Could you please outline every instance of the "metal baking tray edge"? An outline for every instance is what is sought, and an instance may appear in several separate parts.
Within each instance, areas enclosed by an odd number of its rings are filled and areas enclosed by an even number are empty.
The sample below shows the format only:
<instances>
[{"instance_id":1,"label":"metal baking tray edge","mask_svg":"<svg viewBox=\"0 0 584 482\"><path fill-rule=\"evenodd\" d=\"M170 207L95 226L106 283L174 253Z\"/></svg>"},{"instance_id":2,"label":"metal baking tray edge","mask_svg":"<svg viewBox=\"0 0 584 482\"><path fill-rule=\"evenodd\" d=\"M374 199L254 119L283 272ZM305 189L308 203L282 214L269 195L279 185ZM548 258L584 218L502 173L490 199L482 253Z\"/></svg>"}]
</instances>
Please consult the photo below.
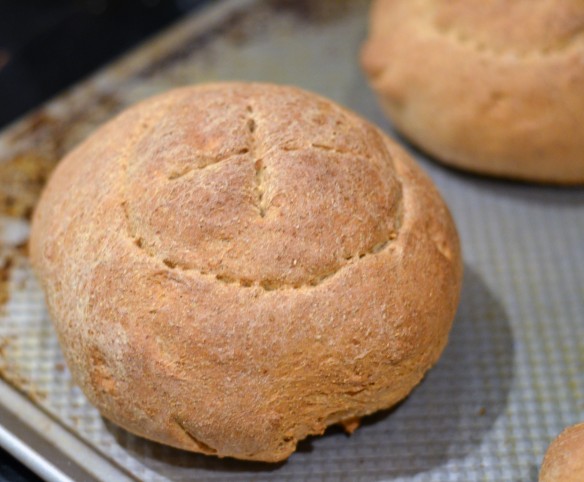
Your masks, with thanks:
<instances>
[{"instance_id":1,"label":"metal baking tray edge","mask_svg":"<svg viewBox=\"0 0 584 482\"><path fill-rule=\"evenodd\" d=\"M0 446L28 467L38 475L49 482L94 481L106 480L120 482L135 480L128 472L110 461L71 432L27 397L0 378ZM202 30L228 14L254 4L258 0L224 0L197 11L124 55L88 78L47 103L48 107L59 102L61 95L68 95L72 91L85 88L87 84L117 76L119 66L123 65L125 73L139 70L149 63L156 60L152 55L153 49L161 58L186 35L191 35L198 29ZM30 114L30 112L3 130L3 134L18 127Z\"/></svg>"},{"instance_id":2,"label":"metal baking tray edge","mask_svg":"<svg viewBox=\"0 0 584 482\"><path fill-rule=\"evenodd\" d=\"M112 480L119 481L134 480L119 467L115 466L71 433L27 398L0 379L0 445L41 477L51 482Z\"/></svg>"}]
</instances>

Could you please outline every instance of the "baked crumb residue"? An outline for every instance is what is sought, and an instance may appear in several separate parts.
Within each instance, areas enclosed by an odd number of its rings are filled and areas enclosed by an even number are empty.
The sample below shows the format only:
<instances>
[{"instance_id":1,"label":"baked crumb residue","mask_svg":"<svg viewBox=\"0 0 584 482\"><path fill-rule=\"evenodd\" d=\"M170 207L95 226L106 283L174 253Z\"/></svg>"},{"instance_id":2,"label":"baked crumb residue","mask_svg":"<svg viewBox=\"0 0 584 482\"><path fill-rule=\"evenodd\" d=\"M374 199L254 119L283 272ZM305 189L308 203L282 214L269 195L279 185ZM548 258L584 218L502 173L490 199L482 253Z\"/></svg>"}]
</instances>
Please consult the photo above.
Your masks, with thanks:
<instances>
[{"instance_id":1,"label":"baked crumb residue","mask_svg":"<svg viewBox=\"0 0 584 482\"><path fill-rule=\"evenodd\" d=\"M9 299L9 284L11 268L13 263L11 258L5 258L4 260L0 259L0 309Z\"/></svg>"},{"instance_id":2,"label":"baked crumb residue","mask_svg":"<svg viewBox=\"0 0 584 482\"><path fill-rule=\"evenodd\" d=\"M29 152L14 156L6 162L0 162L0 215L21 218L30 219L35 205L45 183L56 162L34 152Z\"/></svg>"},{"instance_id":3,"label":"baked crumb residue","mask_svg":"<svg viewBox=\"0 0 584 482\"><path fill-rule=\"evenodd\" d=\"M0 156L0 215L18 218L30 219L41 192L49 176L62 157L91 132L93 128L123 108L123 103L112 93L99 91L88 85L84 90L83 102L79 102L73 94L68 100L67 115L59 117L46 107L41 108L8 130L3 136L4 148Z\"/></svg>"},{"instance_id":4,"label":"baked crumb residue","mask_svg":"<svg viewBox=\"0 0 584 482\"><path fill-rule=\"evenodd\" d=\"M14 344L18 342L17 338L13 336L0 336L0 379L5 381L35 402L39 402L46 398L46 392L33 385L31 381L20 372L22 371L13 361L13 357L10 357L9 352Z\"/></svg>"}]
</instances>

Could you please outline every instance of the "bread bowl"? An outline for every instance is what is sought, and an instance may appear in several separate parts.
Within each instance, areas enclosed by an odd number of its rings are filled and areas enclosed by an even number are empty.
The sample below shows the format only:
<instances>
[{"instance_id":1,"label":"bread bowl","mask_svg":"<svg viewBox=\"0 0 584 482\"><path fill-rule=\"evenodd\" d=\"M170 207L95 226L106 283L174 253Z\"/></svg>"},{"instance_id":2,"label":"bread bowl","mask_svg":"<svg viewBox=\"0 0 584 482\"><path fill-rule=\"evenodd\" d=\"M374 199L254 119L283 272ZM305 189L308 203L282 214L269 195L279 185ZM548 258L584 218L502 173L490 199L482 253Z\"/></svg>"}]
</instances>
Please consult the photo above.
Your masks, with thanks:
<instances>
[{"instance_id":1,"label":"bread bowl","mask_svg":"<svg viewBox=\"0 0 584 482\"><path fill-rule=\"evenodd\" d=\"M219 83L176 89L137 104L99 129L61 162L49 181L34 214L31 238L31 257L73 379L105 417L137 435L179 448L224 457L274 462L287 458L302 439L339 422L354 430L360 417L390 407L408 395L438 359L446 343L459 298L462 264L456 229L447 208L433 184L404 151L367 121L330 101L296 88L267 84Z\"/></svg>"},{"instance_id":2,"label":"bread bowl","mask_svg":"<svg viewBox=\"0 0 584 482\"><path fill-rule=\"evenodd\" d=\"M582 184L584 180L584 3L578 0L558 2L545 0L491 1L473 0L374 0L371 8L369 37L363 47L361 62L384 110L395 126L406 138L438 160L451 166L478 173L528 181L559 184Z\"/></svg>"}]
</instances>

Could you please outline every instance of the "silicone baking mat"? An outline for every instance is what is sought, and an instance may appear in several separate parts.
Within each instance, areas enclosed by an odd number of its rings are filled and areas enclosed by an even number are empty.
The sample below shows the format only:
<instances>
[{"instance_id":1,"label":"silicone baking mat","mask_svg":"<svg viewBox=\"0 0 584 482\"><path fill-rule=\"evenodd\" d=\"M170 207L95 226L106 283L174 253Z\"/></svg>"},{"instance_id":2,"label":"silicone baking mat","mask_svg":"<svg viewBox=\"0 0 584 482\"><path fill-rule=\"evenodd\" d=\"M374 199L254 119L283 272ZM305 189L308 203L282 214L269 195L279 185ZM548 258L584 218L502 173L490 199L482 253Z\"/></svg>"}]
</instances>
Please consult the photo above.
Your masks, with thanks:
<instances>
[{"instance_id":1,"label":"silicone baking mat","mask_svg":"<svg viewBox=\"0 0 584 482\"><path fill-rule=\"evenodd\" d=\"M1 376L33 401L34 406L50 415L102 457L125 469L131 476L144 480L289 480L518 481L535 480L547 444L567 425L584 420L584 190L531 186L467 176L442 167L413 150L422 167L428 171L447 200L459 229L466 261L462 299L448 346L441 360L409 398L392 410L372 417L351 437L332 427L325 436L306 440L286 463L271 465L217 459L171 449L137 438L103 420L74 385L65 366L39 290L26 258L27 220L43 182L58 158L100 123L130 103L173 86L225 79L258 80L292 84L316 91L351 108L391 133L393 128L383 116L358 67L358 52L366 33L368 1L318 1L219 1L183 22L11 127L0 136L0 368Z\"/></svg>"}]
</instances>

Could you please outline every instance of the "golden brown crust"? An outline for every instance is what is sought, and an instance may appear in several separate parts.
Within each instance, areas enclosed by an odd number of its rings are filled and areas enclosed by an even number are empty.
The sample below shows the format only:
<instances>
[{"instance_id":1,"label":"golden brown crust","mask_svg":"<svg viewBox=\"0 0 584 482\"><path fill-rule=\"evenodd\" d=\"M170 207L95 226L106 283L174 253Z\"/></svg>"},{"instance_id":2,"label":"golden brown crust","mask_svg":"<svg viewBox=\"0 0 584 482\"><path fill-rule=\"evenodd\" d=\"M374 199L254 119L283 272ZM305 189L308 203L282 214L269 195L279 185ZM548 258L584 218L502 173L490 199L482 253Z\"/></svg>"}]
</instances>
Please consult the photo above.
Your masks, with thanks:
<instances>
[{"instance_id":1,"label":"golden brown crust","mask_svg":"<svg viewBox=\"0 0 584 482\"><path fill-rule=\"evenodd\" d=\"M580 423L564 430L551 444L546 454L540 471L539 482L580 482L584 480L584 423Z\"/></svg>"},{"instance_id":2,"label":"golden brown crust","mask_svg":"<svg viewBox=\"0 0 584 482\"><path fill-rule=\"evenodd\" d=\"M34 217L30 252L72 374L87 395L107 418L142 436L188 450L247 459L278 461L290 456L299 440L324 431L327 425L350 421L392 405L406 396L438 358L445 345L458 300L462 267L457 235L449 213L433 185L401 149L362 119L326 100L291 87L231 83L179 89L141 103L112 120L62 161L48 184Z\"/></svg>"},{"instance_id":3,"label":"golden brown crust","mask_svg":"<svg viewBox=\"0 0 584 482\"><path fill-rule=\"evenodd\" d=\"M495 1L405 0L378 0L373 3L369 38L362 51L362 64L384 108L398 129L414 142L445 163L481 173L534 181L571 184L584 182L584 61L584 4L578 0L557 3L547 0Z\"/></svg>"}]
</instances>

